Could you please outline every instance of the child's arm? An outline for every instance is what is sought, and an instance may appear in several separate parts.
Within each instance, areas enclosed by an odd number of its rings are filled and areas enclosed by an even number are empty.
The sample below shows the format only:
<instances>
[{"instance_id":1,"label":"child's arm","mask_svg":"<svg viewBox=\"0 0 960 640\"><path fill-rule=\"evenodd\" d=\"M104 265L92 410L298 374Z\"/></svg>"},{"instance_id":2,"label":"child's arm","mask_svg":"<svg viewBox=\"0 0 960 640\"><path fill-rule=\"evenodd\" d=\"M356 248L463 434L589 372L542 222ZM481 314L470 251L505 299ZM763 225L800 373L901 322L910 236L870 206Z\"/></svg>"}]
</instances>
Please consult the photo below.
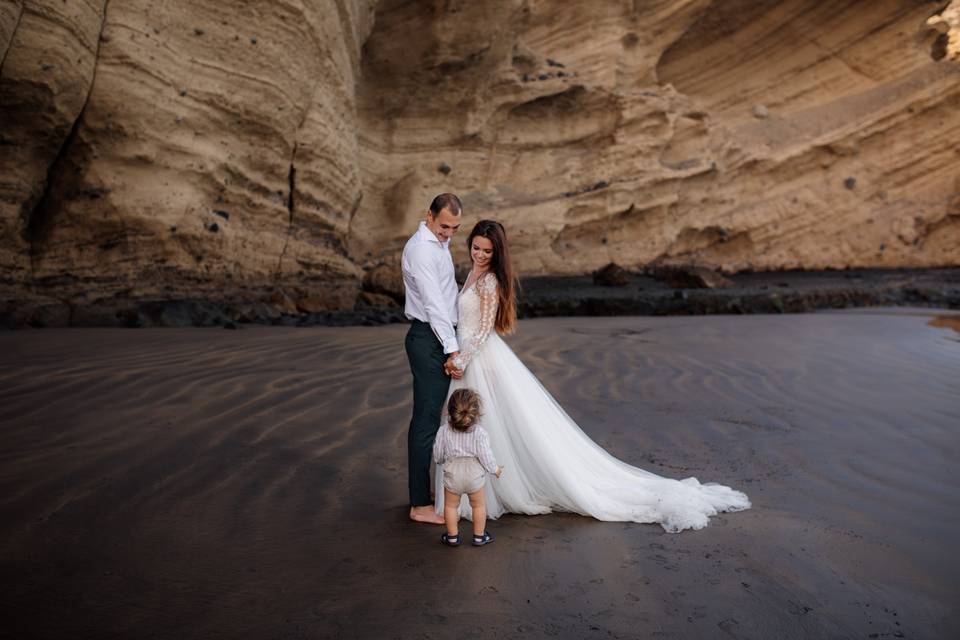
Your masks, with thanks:
<instances>
[{"instance_id":1,"label":"child's arm","mask_svg":"<svg viewBox=\"0 0 960 640\"><path fill-rule=\"evenodd\" d=\"M483 467L488 473L496 475L499 477L501 469L498 465L491 449L487 432L479 426L477 442L479 451L477 453L478 459Z\"/></svg>"}]
</instances>

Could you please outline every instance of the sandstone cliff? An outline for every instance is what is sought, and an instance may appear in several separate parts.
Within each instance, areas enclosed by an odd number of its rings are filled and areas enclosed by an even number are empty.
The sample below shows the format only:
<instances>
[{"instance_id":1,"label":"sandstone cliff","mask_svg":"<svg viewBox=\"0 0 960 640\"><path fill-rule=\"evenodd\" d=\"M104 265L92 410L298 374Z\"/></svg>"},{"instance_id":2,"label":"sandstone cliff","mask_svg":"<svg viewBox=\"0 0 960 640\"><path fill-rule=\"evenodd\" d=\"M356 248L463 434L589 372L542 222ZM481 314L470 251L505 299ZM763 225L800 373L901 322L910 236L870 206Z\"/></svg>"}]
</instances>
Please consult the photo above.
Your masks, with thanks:
<instances>
[{"instance_id":1,"label":"sandstone cliff","mask_svg":"<svg viewBox=\"0 0 960 640\"><path fill-rule=\"evenodd\" d=\"M466 204L465 226L482 217L496 217L508 225L523 274L580 274L612 261L634 268L665 257L694 261L732 271L859 266L930 266L960 264L960 1L664 0L651 2L315 0L155 3L144 0L0 0L0 287L7 302L41 296L73 309L105 300L198 298L249 301L268 299L309 308L352 307L365 269L394 260L434 193L458 191Z\"/></svg>"},{"instance_id":2,"label":"sandstone cliff","mask_svg":"<svg viewBox=\"0 0 960 640\"><path fill-rule=\"evenodd\" d=\"M361 272L345 249L350 219L361 200L354 101L361 47L373 22L372 6L366 2L234 3L71 2L48 1L16 3L8 12L19 19L0 74L3 154L0 163L0 200L3 237L0 272L13 296L26 287L79 304L102 298L216 298L255 299L279 286L297 287L302 296L322 298L327 306L352 306Z\"/></svg>"}]
</instances>

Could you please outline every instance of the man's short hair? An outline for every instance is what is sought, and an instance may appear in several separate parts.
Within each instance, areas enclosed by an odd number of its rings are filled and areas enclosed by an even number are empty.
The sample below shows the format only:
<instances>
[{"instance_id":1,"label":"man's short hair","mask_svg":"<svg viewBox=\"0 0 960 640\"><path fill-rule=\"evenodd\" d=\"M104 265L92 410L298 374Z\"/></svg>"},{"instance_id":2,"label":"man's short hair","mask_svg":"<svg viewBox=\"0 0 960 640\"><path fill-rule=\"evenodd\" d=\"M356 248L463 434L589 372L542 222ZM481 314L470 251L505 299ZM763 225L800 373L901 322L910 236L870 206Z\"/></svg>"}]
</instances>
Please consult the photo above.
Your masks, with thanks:
<instances>
[{"instance_id":1,"label":"man's short hair","mask_svg":"<svg viewBox=\"0 0 960 640\"><path fill-rule=\"evenodd\" d=\"M451 193L442 193L434 198L430 206L431 215L435 217L440 214L441 211L445 209L453 215L458 216L461 214L462 206L460 199L455 195Z\"/></svg>"}]
</instances>

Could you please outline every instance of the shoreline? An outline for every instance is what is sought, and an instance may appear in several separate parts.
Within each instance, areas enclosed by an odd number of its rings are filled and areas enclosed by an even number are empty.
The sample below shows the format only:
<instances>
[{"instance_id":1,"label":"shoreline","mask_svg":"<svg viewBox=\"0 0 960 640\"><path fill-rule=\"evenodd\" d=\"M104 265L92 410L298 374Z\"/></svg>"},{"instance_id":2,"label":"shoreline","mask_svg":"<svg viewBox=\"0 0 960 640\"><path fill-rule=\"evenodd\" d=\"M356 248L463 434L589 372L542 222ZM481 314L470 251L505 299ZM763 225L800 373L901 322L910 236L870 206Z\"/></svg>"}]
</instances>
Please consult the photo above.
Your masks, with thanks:
<instances>
[{"instance_id":1,"label":"shoreline","mask_svg":"<svg viewBox=\"0 0 960 640\"><path fill-rule=\"evenodd\" d=\"M711 289L673 288L647 275L631 273L625 286L595 285L591 276L539 276L522 278L517 311L520 318L587 316L741 315L760 313L801 313L824 309L903 306L960 309L960 267L926 269L863 269L804 271L750 272L725 276L733 283L731 287ZM291 314L265 301L244 302L202 299L108 299L80 307L47 301L9 301L0 308L0 329L59 327L220 327L235 329L245 325L301 326L372 326L407 322L401 306L358 306L353 309Z\"/></svg>"},{"instance_id":2,"label":"shoreline","mask_svg":"<svg viewBox=\"0 0 960 640\"><path fill-rule=\"evenodd\" d=\"M523 317L602 316L643 315L738 315L758 313L798 313L827 309L891 306L925 306L949 309L960 309L960 268L949 269L857 270L794 271L747 273L726 276L734 285L728 288L708 289L673 288L651 277L633 274L629 283L621 287L594 285L590 276L570 278L541 277L527 280L520 306Z\"/></svg>"}]
</instances>

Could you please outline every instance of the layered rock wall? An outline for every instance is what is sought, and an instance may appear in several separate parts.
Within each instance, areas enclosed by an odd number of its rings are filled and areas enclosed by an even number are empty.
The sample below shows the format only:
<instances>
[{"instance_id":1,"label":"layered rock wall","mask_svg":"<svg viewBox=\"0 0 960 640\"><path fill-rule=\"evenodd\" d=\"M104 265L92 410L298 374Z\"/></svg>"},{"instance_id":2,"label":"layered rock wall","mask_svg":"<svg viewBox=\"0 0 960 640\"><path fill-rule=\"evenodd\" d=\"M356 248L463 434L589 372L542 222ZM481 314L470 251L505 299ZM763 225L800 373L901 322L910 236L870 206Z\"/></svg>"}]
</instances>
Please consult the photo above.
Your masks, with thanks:
<instances>
[{"instance_id":1,"label":"layered rock wall","mask_svg":"<svg viewBox=\"0 0 960 640\"><path fill-rule=\"evenodd\" d=\"M0 220L4 226L0 270L9 293L30 285L34 291L80 303L102 297L151 298L255 298L278 287L289 287L326 300L329 307L353 306L361 271L345 251L350 219L361 199L354 101L362 45L373 23L372 5L361 1L156 3L152 2L47 2L26 1L0 76L0 131L3 153L0 159Z\"/></svg>"},{"instance_id":2,"label":"layered rock wall","mask_svg":"<svg viewBox=\"0 0 960 640\"><path fill-rule=\"evenodd\" d=\"M366 203L357 216L373 227L384 210L416 215L414 206L441 189L463 193L470 217L497 217L511 228L521 269L527 273L580 273L612 261L634 267L667 257L695 261L729 270L956 264L960 258L960 154L960 75L956 64L937 56L939 33L925 22L945 4L897 1L824 3L813 0L630 3L504 2L455 3L442 13L412 2L381 13L366 48L361 106L364 147L372 173ZM380 244L393 252L410 220L395 219ZM453 169L447 176L437 170L441 162Z\"/></svg>"},{"instance_id":3,"label":"layered rock wall","mask_svg":"<svg viewBox=\"0 0 960 640\"><path fill-rule=\"evenodd\" d=\"M312 308L349 308L357 298L364 269L392 263L434 193L455 190L466 203L465 225L487 216L507 224L519 268L526 275L585 273L613 260L630 268L669 258L736 270L960 264L960 83L958 3L920 1L706 0L570 2L565 0L380 0L308 0L159 3L142 0L1 0L0 22L0 288L8 302L43 295L76 307L107 299L152 299L307 300Z\"/></svg>"}]
</instances>

